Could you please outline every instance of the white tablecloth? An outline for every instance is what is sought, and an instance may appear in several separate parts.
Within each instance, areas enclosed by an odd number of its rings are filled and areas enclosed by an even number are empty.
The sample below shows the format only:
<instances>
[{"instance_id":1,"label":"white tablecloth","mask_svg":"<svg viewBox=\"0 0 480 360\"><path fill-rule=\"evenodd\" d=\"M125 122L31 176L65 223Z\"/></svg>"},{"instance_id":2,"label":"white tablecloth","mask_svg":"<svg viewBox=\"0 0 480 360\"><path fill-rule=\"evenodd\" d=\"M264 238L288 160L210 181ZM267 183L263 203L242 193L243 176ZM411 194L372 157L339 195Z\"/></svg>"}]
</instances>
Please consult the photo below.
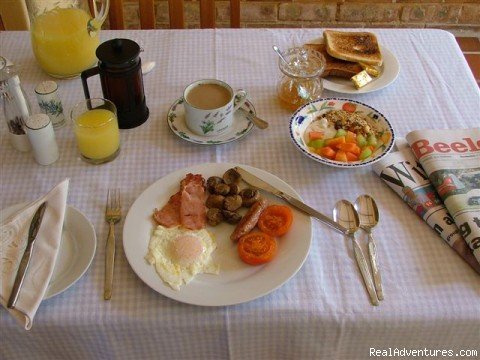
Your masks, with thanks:
<instances>
[{"instance_id":1,"label":"white tablecloth","mask_svg":"<svg viewBox=\"0 0 480 360\"><path fill-rule=\"evenodd\" d=\"M31 155L15 151L9 144L5 122L1 124L0 208L34 199L65 177L71 178L68 202L85 213L94 225L98 238L96 255L87 273L70 289L42 303L30 331L26 332L4 310L0 310L0 359L82 359L145 358L180 359L368 359L371 347L377 350L411 349L480 350L480 278L413 212L367 168L352 171L325 167L303 156L290 141L288 130L290 112L278 105L275 88L279 75L276 56L270 47L275 44L284 49L321 37L321 29L219 29L213 30L104 31L101 35L103 40L118 37L132 38L143 47L142 60L157 62L154 71L143 78L150 115L148 122L138 128L121 131L122 151L116 161L100 166L87 165L78 158L72 129L67 126L55 132L62 156L51 166L37 166ZM158 294L143 283L130 268L122 248L121 222L117 228L117 254L113 299L103 301L104 247L108 229L103 214L107 187L121 187L125 211L151 183L177 169L208 162L236 162L259 167L276 175L294 187L309 204L325 214L330 214L336 201L343 198L353 201L362 193L370 193L379 203L381 222L375 230L384 284L385 299L378 308L370 305L347 241L322 224L313 221L313 241L308 258L296 276L269 295L247 303L228 307L199 307L180 303ZM458 128L479 126L480 92L452 35L439 30L374 30L382 44L393 52L400 63L401 71L395 83L380 91L362 95L340 95L369 104L380 111L390 120L400 137L417 128ZM220 78L237 88L246 88L259 115L271 122L268 131L255 129L242 140L219 146L200 146L185 142L171 133L165 120L169 105L180 96L185 85L199 78ZM36 66L27 32L0 32L0 54L23 66L22 83L34 105L34 86L49 77ZM81 80L57 81L64 108L68 110L83 97ZM89 80L92 96L102 96L99 78ZM337 96L334 92L325 91L325 96Z\"/></svg>"}]
</instances>

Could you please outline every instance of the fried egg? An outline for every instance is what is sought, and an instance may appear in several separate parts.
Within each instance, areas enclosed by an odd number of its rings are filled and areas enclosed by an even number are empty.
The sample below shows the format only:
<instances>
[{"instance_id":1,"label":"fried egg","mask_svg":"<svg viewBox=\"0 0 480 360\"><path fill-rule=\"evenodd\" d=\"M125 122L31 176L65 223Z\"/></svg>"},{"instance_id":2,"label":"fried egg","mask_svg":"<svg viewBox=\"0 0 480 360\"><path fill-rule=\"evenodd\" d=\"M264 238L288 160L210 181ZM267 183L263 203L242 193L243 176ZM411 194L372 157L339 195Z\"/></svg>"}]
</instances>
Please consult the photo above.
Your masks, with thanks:
<instances>
[{"instance_id":1,"label":"fried egg","mask_svg":"<svg viewBox=\"0 0 480 360\"><path fill-rule=\"evenodd\" d=\"M168 228L158 224L151 237L148 248L148 252L145 258L148 263L155 266L157 272L161 279L169 285L173 290L180 290L181 286L188 283L198 274L202 273L215 274L219 274L219 266L213 262L212 255L216 248L216 242L205 229L197 230L189 230L179 226Z\"/></svg>"}]
</instances>

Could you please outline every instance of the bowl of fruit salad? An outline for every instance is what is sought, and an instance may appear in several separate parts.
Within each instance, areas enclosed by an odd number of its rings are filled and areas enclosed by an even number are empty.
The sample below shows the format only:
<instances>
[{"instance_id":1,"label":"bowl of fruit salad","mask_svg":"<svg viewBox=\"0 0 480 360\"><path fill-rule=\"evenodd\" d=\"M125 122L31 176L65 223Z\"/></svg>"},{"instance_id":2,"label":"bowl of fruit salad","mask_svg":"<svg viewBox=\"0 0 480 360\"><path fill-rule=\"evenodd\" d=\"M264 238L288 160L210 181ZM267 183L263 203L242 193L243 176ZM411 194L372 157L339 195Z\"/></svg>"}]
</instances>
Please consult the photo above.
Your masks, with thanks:
<instances>
[{"instance_id":1,"label":"bowl of fruit salad","mask_svg":"<svg viewBox=\"0 0 480 360\"><path fill-rule=\"evenodd\" d=\"M297 110L293 115L290 122L290 135L296 147L306 156L318 162L335 167L354 168L372 164L379 160L391 151L395 140L394 131L391 125L384 115L370 106L354 100L338 98L324 98L308 103Z\"/></svg>"}]
</instances>

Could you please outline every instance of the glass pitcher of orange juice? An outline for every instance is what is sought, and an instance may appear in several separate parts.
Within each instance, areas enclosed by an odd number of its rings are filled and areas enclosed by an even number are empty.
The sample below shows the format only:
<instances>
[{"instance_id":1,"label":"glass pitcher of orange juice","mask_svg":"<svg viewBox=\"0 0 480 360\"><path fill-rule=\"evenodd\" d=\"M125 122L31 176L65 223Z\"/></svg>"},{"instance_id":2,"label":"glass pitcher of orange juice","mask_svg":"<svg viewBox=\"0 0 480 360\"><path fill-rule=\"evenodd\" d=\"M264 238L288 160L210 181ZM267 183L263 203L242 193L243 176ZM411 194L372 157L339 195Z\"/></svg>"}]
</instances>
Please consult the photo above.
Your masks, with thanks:
<instances>
[{"instance_id":1,"label":"glass pitcher of orange juice","mask_svg":"<svg viewBox=\"0 0 480 360\"><path fill-rule=\"evenodd\" d=\"M92 18L89 6L89 0L26 0L30 21L31 42L34 54L41 68L51 76L59 78L72 78L77 76L84 70L94 65L97 60L94 52L99 44L99 32L109 10L109 0L102 0L100 11L97 10L97 1L92 1L92 9L94 16Z\"/></svg>"}]
</instances>

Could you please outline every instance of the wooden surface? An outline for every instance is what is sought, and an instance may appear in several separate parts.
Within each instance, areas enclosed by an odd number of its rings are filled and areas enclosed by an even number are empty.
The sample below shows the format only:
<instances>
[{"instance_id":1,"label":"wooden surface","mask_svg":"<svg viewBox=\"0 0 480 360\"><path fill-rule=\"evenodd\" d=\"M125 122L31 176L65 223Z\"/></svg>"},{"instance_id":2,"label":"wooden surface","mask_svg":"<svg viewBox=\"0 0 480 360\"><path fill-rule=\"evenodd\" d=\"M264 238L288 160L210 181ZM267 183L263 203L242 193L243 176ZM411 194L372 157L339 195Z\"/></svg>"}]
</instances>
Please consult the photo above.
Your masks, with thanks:
<instances>
[{"instance_id":1,"label":"wooden surface","mask_svg":"<svg viewBox=\"0 0 480 360\"><path fill-rule=\"evenodd\" d=\"M141 29L154 29L155 27L155 13L154 0L139 0L139 9L140 17Z\"/></svg>"},{"instance_id":2,"label":"wooden surface","mask_svg":"<svg viewBox=\"0 0 480 360\"><path fill-rule=\"evenodd\" d=\"M234 28L240 28L240 0L230 0L230 15L231 27Z\"/></svg>"},{"instance_id":3,"label":"wooden surface","mask_svg":"<svg viewBox=\"0 0 480 360\"><path fill-rule=\"evenodd\" d=\"M109 15L108 14L111 29L116 30L124 29L124 21L123 4L123 0L110 0L110 4Z\"/></svg>"},{"instance_id":4,"label":"wooden surface","mask_svg":"<svg viewBox=\"0 0 480 360\"><path fill-rule=\"evenodd\" d=\"M215 26L216 11L215 8L215 1L213 0L200 0L200 27L203 28L214 28Z\"/></svg>"},{"instance_id":5,"label":"wooden surface","mask_svg":"<svg viewBox=\"0 0 480 360\"><path fill-rule=\"evenodd\" d=\"M173 29L183 29L184 27L184 5L183 0L168 0L169 8L170 28Z\"/></svg>"}]
</instances>

